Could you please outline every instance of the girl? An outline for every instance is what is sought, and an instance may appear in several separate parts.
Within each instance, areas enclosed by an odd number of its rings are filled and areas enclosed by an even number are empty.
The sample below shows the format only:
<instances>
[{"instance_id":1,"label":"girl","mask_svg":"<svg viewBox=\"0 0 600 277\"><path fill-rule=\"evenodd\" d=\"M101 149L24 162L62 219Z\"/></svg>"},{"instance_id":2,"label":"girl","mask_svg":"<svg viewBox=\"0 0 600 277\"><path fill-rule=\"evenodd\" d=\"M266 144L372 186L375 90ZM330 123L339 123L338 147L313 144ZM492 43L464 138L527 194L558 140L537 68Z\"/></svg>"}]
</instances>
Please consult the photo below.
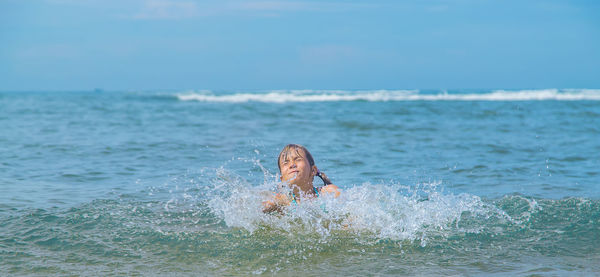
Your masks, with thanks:
<instances>
[{"instance_id":1,"label":"girl","mask_svg":"<svg viewBox=\"0 0 600 277\"><path fill-rule=\"evenodd\" d=\"M268 213L275 211L281 212L283 207L293 204L299 204L302 198L310 198L317 197L322 194L327 194L332 193L334 197L338 197L340 193L339 188L333 184L325 174L319 171L310 152L303 146L295 144L287 144L279 154L278 165L281 175L280 180L288 185L292 192L288 195L279 193L275 193L271 199L263 202L263 212ZM326 185L318 188L313 187L313 180L315 176L320 177Z\"/></svg>"}]
</instances>

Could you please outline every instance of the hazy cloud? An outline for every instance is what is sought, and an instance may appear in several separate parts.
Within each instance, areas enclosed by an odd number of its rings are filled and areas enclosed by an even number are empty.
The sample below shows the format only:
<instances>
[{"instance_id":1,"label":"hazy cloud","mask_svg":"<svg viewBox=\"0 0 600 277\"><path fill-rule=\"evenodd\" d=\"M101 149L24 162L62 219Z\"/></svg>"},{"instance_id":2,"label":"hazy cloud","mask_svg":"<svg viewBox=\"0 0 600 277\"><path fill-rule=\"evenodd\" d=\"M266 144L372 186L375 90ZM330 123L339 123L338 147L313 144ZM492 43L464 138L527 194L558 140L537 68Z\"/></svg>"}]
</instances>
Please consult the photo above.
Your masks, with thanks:
<instances>
[{"instance_id":1,"label":"hazy cloud","mask_svg":"<svg viewBox=\"0 0 600 277\"><path fill-rule=\"evenodd\" d=\"M353 10L374 6L370 4L334 2L289 1L188 1L149 0L139 2L139 9L129 18L138 19L181 19L208 16L220 16L227 15L234 16L238 15L253 16L267 16L280 15L287 12L298 12L302 11L313 12L335 12Z\"/></svg>"},{"instance_id":2,"label":"hazy cloud","mask_svg":"<svg viewBox=\"0 0 600 277\"><path fill-rule=\"evenodd\" d=\"M430 12L444 12L448 10L449 8L449 6L445 4L433 4L435 5L430 5L425 7L426 10Z\"/></svg>"},{"instance_id":3,"label":"hazy cloud","mask_svg":"<svg viewBox=\"0 0 600 277\"><path fill-rule=\"evenodd\" d=\"M344 12L368 8L377 7L381 5L368 2L361 2L309 1L305 0L297 1L275 0L270 1L210 0L136 0L128 1L106 0L44 0L47 4L56 5L64 5L85 7L112 12L117 11L117 16L123 18L145 20L186 19L209 16L267 16L280 15L291 12Z\"/></svg>"},{"instance_id":4,"label":"hazy cloud","mask_svg":"<svg viewBox=\"0 0 600 277\"><path fill-rule=\"evenodd\" d=\"M320 2L298 1L246 1L244 2L232 2L230 6L238 10L257 11L276 11L280 12L285 11L319 11L323 12L342 11L374 6L370 4L353 3L331 2Z\"/></svg>"},{"instance_id":5,"label":"hazy cloud","mask_svg":"<svg viewBox=\"0 0 600 277\"><path fill-rule=\"evenodd\" d=\"M313 64L332 64L345 63L358 57L359 53L358 49L353 46L349 45L337 45L327 44L325 45L315 45L302 47L299 52L301 60L306 63Z\"/></svg>"},{"instance_id":6,"label":"hazy cloud","mask_svg":"<svg viewBox=\"0 0 600 277\"><path fill-rule=\"evenodd\" d=\"M195 17L200 15L198 7L196 2L190 1L177 1L155 0L148 1L144 1L139 11L132 16L132 18L137 19L182 19Z\"/></svg>"},{"instance_id":7,"label":"hazy cloud","mask_svg":"<svg viewBox=\"0 0 600 277\"><path fill-rule=\"evenodd\" d=\"M43 44L33 45L28 47L24 47L19 49L14 53L14 57L21 61L32 61L48 59L59 60L75 59L80 58L83 54L80 48L70 44L64 43L54 43L50 44Z\"/></svg>"}]
</instances>

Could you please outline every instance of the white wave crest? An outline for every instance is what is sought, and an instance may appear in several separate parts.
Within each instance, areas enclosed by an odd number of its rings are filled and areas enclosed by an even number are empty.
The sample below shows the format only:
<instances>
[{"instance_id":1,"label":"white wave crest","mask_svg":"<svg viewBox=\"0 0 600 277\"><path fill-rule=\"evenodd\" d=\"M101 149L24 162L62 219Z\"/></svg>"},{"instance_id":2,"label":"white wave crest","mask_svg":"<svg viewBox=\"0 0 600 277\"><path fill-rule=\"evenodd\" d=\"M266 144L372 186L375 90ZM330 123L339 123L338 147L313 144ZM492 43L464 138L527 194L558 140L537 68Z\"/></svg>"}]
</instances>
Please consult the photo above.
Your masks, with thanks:
<instances>
[{"instance_id":1,"label":"white wave crest","mask_svg":"<svg viewBox=\"0 0 600 277\"><path fill-rule=\"evenodd\" d=\"M230 103L251 102L279 103L296 102L329 102L352 101L392 101L400 99L409 95L417 93L418 91L403 90L397 91L390 91L386 90L365 92L361 91L352 92L348 91L320 91L305 90L301 91L272 91L265 93L239 93L227 95L218 95L202 93L201 94L191 93L178 94L177 99L184 101L188 101L192 100L206 102L226 102Z\"/></svg>"},{"instance_id":2,"label":"white wave crest","mask_svg":"<svg viewBox=\"0 0 600 277\"><path fill-rule=\"evenodd\" d=\"M473 93L449 93L445 92L435 93L421 93L417 90L384 90L362 91L326 90L276 90L265 92L250 93L216 94L207 91L199 92L186 92L175 95L179 100L184 101L218 102L225 103L261 102L268 103L313 102L367 101L374 102L399 101L542 101L546 100L567 101L589 100L600 101L600 89L543 89L539 90L497 90L489 92Z\"/></svg>"}]
</instances>

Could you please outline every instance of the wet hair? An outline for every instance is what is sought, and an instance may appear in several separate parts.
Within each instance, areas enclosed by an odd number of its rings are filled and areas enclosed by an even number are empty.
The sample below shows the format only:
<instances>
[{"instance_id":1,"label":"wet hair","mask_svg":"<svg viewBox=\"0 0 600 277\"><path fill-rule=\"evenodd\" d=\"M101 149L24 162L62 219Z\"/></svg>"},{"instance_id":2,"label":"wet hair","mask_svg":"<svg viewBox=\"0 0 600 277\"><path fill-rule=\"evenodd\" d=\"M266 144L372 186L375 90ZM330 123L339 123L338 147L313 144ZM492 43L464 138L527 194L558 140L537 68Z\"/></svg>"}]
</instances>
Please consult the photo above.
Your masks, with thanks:
<instances>
[{"instance_id":1,"label":"wet hair","mask_svg":"<svg viewBox=\"0 0 600 277\"><path fill-rule=\"evenodd\" d=\"M277 164L280 172L281 172L281 163L280 163L282 159L286 159L290 152L294 150L297 155L307 158L311 167L315 165L314 159L311 154L304 146L296 144L287 144L282 150L279 155ZM325 185L333 184L326 175L317 170L316 176L317 176L324 182L324 186ZM304 154L305 155L301 154L299 150L303 150Z\"/></svg>"},{"instance_id":2,"label":"wet hair","mask_svg":"<svg viewBox=\"0 0 600 277\"><path fill-rule=\"evenodd\" d=\"M304 146L296 144L287 144L282 150L279 155L277 164L280 171L281 173L281 163L282 159L286 159L289 154L291 151L295 151L296 154L303 157L307 158L311 167L315 165L314 159L310 153ZM300 153L299 149L300 151L301 149L304 153L305 154Z\"/></svg>"}]
</instances>

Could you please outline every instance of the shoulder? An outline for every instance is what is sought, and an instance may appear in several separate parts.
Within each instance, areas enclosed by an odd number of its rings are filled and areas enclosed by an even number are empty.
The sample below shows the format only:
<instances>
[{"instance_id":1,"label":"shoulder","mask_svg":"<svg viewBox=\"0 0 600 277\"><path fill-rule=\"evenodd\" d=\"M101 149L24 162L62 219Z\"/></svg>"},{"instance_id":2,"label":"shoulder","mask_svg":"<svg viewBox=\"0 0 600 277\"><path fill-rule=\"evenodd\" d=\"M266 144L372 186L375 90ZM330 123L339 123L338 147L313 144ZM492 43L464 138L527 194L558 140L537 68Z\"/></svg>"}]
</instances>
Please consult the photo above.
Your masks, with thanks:
<instances>
[{"instance_id":1,"label":"shoulder","mask_svg":"<svg viewBox=\"0 0 600 277\"><path fill-rule=\"evenodd\" d=\"M333 193L334 195L334 197L338 197L340 195L340 191L338 187L337 186L333 184L331 184L321 187L321 193Z\"/></svg>"}]
</instances>

